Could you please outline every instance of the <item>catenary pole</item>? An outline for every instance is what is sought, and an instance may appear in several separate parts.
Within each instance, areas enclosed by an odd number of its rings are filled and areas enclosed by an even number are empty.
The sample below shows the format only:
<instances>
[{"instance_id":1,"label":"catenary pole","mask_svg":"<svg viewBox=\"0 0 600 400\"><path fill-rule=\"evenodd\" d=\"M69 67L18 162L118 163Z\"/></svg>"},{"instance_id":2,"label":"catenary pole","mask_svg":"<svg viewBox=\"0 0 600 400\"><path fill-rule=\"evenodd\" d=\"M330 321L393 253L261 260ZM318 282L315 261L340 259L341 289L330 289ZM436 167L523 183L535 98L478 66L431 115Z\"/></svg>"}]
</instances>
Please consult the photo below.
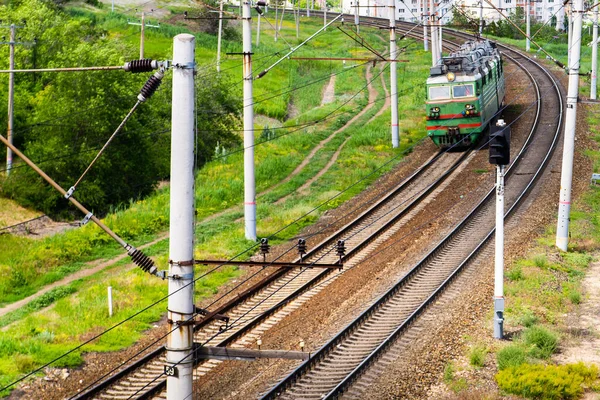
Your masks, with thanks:
<instances>
[{"instance_id":1,"label":"catenary pole","mask_svg":"<svg viewBox=\"0 0 600 400\"><path fill-rule=\"evenodd\" d=\"M274 29L275 29L274 37L274 41L277 42L278 38L278 20L279 22L278 13L278 1L276 0L275 3L275 25Z\"/></svg>"},{"instance_id":2,"label":"catenary pole","mask_svg":"<svg viewBox=\"0 0 600 400\"><path fill-rule=\"evenodd\" d=\"M306 0L306 16L309 17L310 17L309 1L310 0Z\"/></svg>"},{"instance_id":3,"label":"catenary pole","mask_svg":"<svg viewBox=\"0 0 600 400\"><path fill-rule=\"evenodd\" d=\"M531 8L531 4L529 0L527 0L526 5L526 51L529 52L530 50L530 34L531 36L530 29L530 20Z\"/></svg>"},{"instance_id":4,"label":"catenary pole","mask_svg":"<svg viewBox=\"0 0 600 400\"><path fill-rule=\"evenodd\" d=\"M482 37L483 33L483 0L480 1L479 19L480 17L479 26L479 36Z\"/></svg>"},{"instance_id":5,"label":"catenary pole","mask_svg":"<svg viewBox=\"0 0 600 400\"><path fill-rule=\"evenodd\" d=\"M217 72L220 72L221 50L222 37L223 15L223 0L220 0L219 13L218 35L217 52L217 62L216 69L217 67ZM257 43L258 41L258 36L257 38Z\"/></svg>"},{"instance_id":6,"label":"catenary pole","mask_svg":"<svg viewBox=\"0 0 600 400\"><path fill-rule=\"evenodd\" d=\"M327 24L327 7L325 3L325 6L323 8L323 13L324 21L323 19L324 25L325 28Z\"/></svg>"},{"instance_id":7,"label":"catenary pole","mask_svg":"<svg viewBox=\"0 0 600 400\"><path fill-rule=\"evenodd\" d=\"M570 62L568 70L569 74L565 123L563 156L561 174L561 183L559 203L556 242L557 248L567 252L569 229L569 224L571 201L571 191L573 167L574 148L576 121L579 78L581 43L581 36L583 9L583 0L574 0L574 10L571 10L573 15L573 30Z\"/></svg>"},{"instance_id":8,"label":"catenary pole","mask_svg":"<svg viewBox=\"0 0 600 400\"><path fill-rule=\"evenodd\" d=\"M145 27L145 14L142 10L141 17L141 26L140 45L140 59L144 59L144 47Z\"/></svg>"},{"instance_id":9,"label":"catenary pole","mask_svg":"<svg viewBox=\"0 0 600 400\"><path fill-rule=\"evenodd\" d=\"M393 149L399 147L399 133L398 104L397 81L397 62L390 62L390 80L391 102L391 123L392 145ZM396 0L389 0L390 47L390 59L395 60L397 56L396 29L396 18L395 20L396 9L395 4Z\"/></svg>"},{"instance_id":10,"label":"catenary pole","mask_svg":"<svg viewBox=\"0 0 600 400\"><path fill-rule=\"evenodd\" d=\"M428 34L427 30L428 30L427 22L428 18L426 15L427 14L422 14L423 20L423 24L424 46L424 50L426 51L430 50L428 48Z\"/></svg>"},{"instance_id":11,"label":"catenary pole","mask_svg":"<svg viewBox=\"0 0 600 400\"><path fill-rule=\"evenodd\" d=\"M250 5L249 0L245 0L243 4L243 81L243 118L244 140L244 187L245 235L246 239L256 241L256 211L254 157L253 94L253 80L251 56L252 52L251 20Z\"/></svg>"},{"instance_id":12,"label":"catenary pole","mask_svg":"<svg viewBox=\"0 0 600 400\"><path fill-rule=\"evenodd\" d=\"M571 4L571 9L569 10L568 19L568 61L567 66L571 66L572 43L573 29L573 7Z\"/></svg>"},{"instance_id":13,"label":"catenary pole","mask_svg":"<svg viewBox=\"0 0 600 400\"><path fill-rule=\"evenodd\" d=\"M360 22L359 15L359 1L357 0L355 0L355 22L356 30L357 34L359 31L359 26Z\"/></svg>"},{"instance_id":14,"label":"catenary pole","mask_svg":"<svg viewBox=\"0 0 600 400\"><path fill-rule=\"evenodd\" d=\"M432 60L432 66L436 65L439 58L437 53L439 48L437 41L437 30L435 20L435 5L434 0L430 0L430 14L431 36Z\"/></svg>"},{"instance_id":15,"label":"catenary pole","mask_svg":"<svg viewBox=\"0 0 600 400\"><path fill-rule=\"evenodd\" d=\"M295 21L296 25L296 38L299 38L300 17L300 4L299 0L297 2L296 19Z\"/></svg>"},{"instance_id":16,"label":"catenary pole","mask_svg":"<svg viewBox=\"0 0 600 400\"><path fill-rule=\"evenodd\" d=\"M8 120L7 139L10 144L13 144L13 129L14 97L14 72L10 72L9 75L8 100ZM12 23L10 26L9 55L9 69L14 71L14 50L16 31L16 26ZM12 158L13 154L11 149L7 148L6 174L9 176L12 168Z\"/></svg>"},{"instance_id":17,"label":"catenary pole","mask_svg":"<svg viewBox=\"0 0 600 400\"><path fill-rule=\"evenodd\" d=\"M258 14L257 28L256 37L256 46L259 46L260 42L260 29L261 19L261 15L259 12Z\"/></svg>"},{"instance_id":18,"label":"catenary pole","mask_svg":"<svg viewBox=\"0 0 600 400\"><path fill-rule=\"evenodd\" d=\"M177 400L192 398L193 366L193 328L192 319L195 311L193 295L194 225L194 129L195 105L194 84L195 36L188 34L181 34L174 37L173 60L173 74L171 154L170 211L169 271L168 282L168 330L165 372L167 376L167 400Z\"/></svg>"},{"instance_id":19,"label":"catenary pole","mask_svg":"<svg viewBox=\"0 0 600 400\"><path fill-rule=\"evenodd\" d=\"M438 47L438 51L439 58L442 58L443 48L442 49L443 39L443 31L441 17L437 20L437 22L439 25Z\"/></svg>"},{"instance_id":20,"label":"catenary pole","mask_svg":"<svg viewBox=\"0 0 600 400\"><path fill-rule=\"evenodd\" d=\"M591 85L590 94L590 98L596 101L597 93L597 79L598 53L598 7L594 7L593 30L593 34L592 57Z\"/></svg>"}]
</instances>

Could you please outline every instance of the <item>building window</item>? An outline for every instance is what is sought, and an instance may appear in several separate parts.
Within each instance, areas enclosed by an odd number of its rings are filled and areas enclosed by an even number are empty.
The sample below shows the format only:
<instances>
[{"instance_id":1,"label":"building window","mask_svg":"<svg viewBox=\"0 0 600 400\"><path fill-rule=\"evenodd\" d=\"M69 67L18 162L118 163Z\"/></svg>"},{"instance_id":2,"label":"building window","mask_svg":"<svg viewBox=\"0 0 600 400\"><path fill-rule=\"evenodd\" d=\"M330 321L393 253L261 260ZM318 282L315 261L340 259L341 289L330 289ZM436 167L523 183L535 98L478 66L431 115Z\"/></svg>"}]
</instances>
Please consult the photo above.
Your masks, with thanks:
<instances>
[{"instance_id":1,"label":"building window","mask_svg":"<svg viewBox=\"0 0 600 400\"><path fill-rule=\"evenodd\" d=\"M399 13L404 13L405 11L405 9L399 9L399 11L398 9Z\"/></svg>"},{"instance_id":2,"label":"building window","mask_svg":"<svg viewBox=\"0 0 600 400\"><path fill-rule=\"evenodd\" d=\"M541 13L542 12L542 8L540 7L536 7L536 13Z\"/></svg>"},{"instance_id":3,"label":"building window","mask_svg":"<svg viewBox=\"0 0 600 400\"><path fill-rule=\"evenodd\" d=\"M417 9L412 9L412 11L411 9L412 13L417 13Z\"/></svg>"},{"instance_id":4,"label":"building window","mask_svg":"<svg viewBox=\"0 0 600 400\"><path fill-rule=\"evenodd\" d=\"M549 13L552 13L553 11L553 7L549 7L548 9Z\"/></svg>"}]
</instances>

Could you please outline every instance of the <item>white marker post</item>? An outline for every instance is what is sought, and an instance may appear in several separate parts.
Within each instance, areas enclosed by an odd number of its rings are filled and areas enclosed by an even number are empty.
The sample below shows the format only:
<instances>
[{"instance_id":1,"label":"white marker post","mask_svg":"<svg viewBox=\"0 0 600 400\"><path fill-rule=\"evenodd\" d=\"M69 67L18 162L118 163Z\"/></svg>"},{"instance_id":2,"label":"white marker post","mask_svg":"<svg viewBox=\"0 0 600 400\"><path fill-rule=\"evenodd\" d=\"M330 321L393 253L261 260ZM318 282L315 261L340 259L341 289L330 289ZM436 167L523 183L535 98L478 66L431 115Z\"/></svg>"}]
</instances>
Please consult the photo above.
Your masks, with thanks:
<instances>
[{"instance_id":1,"label":"white marker post","mask_svg":"<svg viewBox=\"0 0 600 400\"><path fill-rule=\"evenodd\" d=\"M246 0L243 4L243 94L243 118L244 140L244 185L245 237L249 240L256 241L256 203L255 182L254 159L254 137L253 114L253 80L251 55L252 51L251 18L250 3Z\"/></svg>"},{"instance_id":2,"label":"white marker post","mask_svg":"<svg viewBox=\"0 0 600 400\"><path fill-rule=\"evenodd\" d=\"M397 80L397 63L393 62L397 56L396 29L395 10L395 0L389 0L389 6L390 42L390 58L392 61L390 64L390 79L391 101L391 124L392 144L393 148L397 148L399 145L399 128L398 105Z\"/></svg>"},{"instance_id":3,"label":"white marker post","mask_svg":"<svg viewBox=\"0 0 600 400\"><path fill-rule=\"evenodd\" d=\"M526 52L530 52L530 34L531 36L530 29L530 21L531 7L530 2L531 1L527 0L526 7Z\"/></svg>"},{"instance_id":4,"label":"white marker post","mask_svg":"<svg viewBox=\"0 0 600 400\"><path fill-rule=\"evenodd\" d=\"M598 7L594 7L593 32L592 58L591 84L590 95L591 100L596 100L597 94L597 77L598 55Z\"/></svg>"},{"instance_id":5,"label":"white marker post","mask_svg":"<svg viewBox=\"0 0 600 400\"><path fill-rule=\"evenodd\" d=\"M164 373L167 377L167 400L178 400L192 398L193 363L193 318L195 309L193 296L194 262L194 161L195 103L194 82L195 60L195 36L188 34L180 34L174 37L173 57L172 126L171 140L170 225L168 291L168 329L166 362Z\"/></svg>"},{"instance_id":6,"label":"white marker post","mask_svg":"<svg viewBox=\"0 0 600 400\"><path fill-rule=\"evenodd\" d=\"M108 309L109 317L112 317L113 313L113 305L112 292L112 288L110 285L108 288Z\"/></svg>"},{"instance_id":7,"label":"white marker post","mask_svg":"<svg viewBox=\"0 0 600 400\"><path fill-rule=\"evenodd\" d=\"M579 76L580 62L581 38L583 7L583 0L574 0L575 9L571 11L573 15L573 28L570 63L568 68L569 76L565 124L563 156L562 162L560 195L557 227L556 244L559 249L567 251L569 237L569 223L571 203L571 193L573 166L575 133L576 123Z\"/></svg>"}]
</instances>

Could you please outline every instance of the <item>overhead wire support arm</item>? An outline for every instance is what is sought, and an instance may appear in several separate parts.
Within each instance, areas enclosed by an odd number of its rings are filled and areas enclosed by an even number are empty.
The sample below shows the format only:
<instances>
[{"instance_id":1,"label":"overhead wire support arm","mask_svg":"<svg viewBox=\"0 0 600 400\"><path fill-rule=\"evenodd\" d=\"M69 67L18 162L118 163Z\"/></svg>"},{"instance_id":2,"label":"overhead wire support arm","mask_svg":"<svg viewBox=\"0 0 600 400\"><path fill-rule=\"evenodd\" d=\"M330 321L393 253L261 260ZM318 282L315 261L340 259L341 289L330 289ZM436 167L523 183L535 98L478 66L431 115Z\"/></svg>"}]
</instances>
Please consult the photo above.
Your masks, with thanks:
<instances>
[{"instance_id":1,"label":"overhead wire support arm","mask_svg":"<svg viewBox=\"0 0 600 400\"><path fill-rule=\"evenodd\" d=\"M340 14L331 21L326 25L321 28L316 32L310 36L301 43L286 54L277 61L272 65L257 75L254 79L259 79L266 75L269 71L291 55L293 53L317 35L323 31L329 26L331 25L339 19L343 17L343 14Z\"/></svg>"}]
</instances>

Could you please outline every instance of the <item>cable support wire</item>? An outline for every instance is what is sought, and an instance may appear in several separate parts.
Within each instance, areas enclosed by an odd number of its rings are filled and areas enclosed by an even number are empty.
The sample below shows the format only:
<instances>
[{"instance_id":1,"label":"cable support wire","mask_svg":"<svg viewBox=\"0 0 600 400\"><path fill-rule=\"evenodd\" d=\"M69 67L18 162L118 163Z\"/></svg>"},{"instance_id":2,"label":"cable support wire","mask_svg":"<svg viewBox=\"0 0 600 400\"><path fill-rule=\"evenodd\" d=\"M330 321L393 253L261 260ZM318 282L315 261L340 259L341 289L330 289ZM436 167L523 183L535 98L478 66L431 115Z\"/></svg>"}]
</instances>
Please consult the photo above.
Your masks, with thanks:
<instances>
[{"instance_id":1,"label":"cable support wire","mask_svg":"<svg viewBox=\"0 0 600 400\"><path fill-rule=\"evenodd\" d=\"M135 104L122 121L86 169L72 187L65 194L65 198L69 198L74 192L79 184L92 167L103 153L104 151L121 130L137 108L141 103L147 101L158 88L164 75L163 71L158 71L148 79L142 88Z\"/></svg>"}]
</instances>

